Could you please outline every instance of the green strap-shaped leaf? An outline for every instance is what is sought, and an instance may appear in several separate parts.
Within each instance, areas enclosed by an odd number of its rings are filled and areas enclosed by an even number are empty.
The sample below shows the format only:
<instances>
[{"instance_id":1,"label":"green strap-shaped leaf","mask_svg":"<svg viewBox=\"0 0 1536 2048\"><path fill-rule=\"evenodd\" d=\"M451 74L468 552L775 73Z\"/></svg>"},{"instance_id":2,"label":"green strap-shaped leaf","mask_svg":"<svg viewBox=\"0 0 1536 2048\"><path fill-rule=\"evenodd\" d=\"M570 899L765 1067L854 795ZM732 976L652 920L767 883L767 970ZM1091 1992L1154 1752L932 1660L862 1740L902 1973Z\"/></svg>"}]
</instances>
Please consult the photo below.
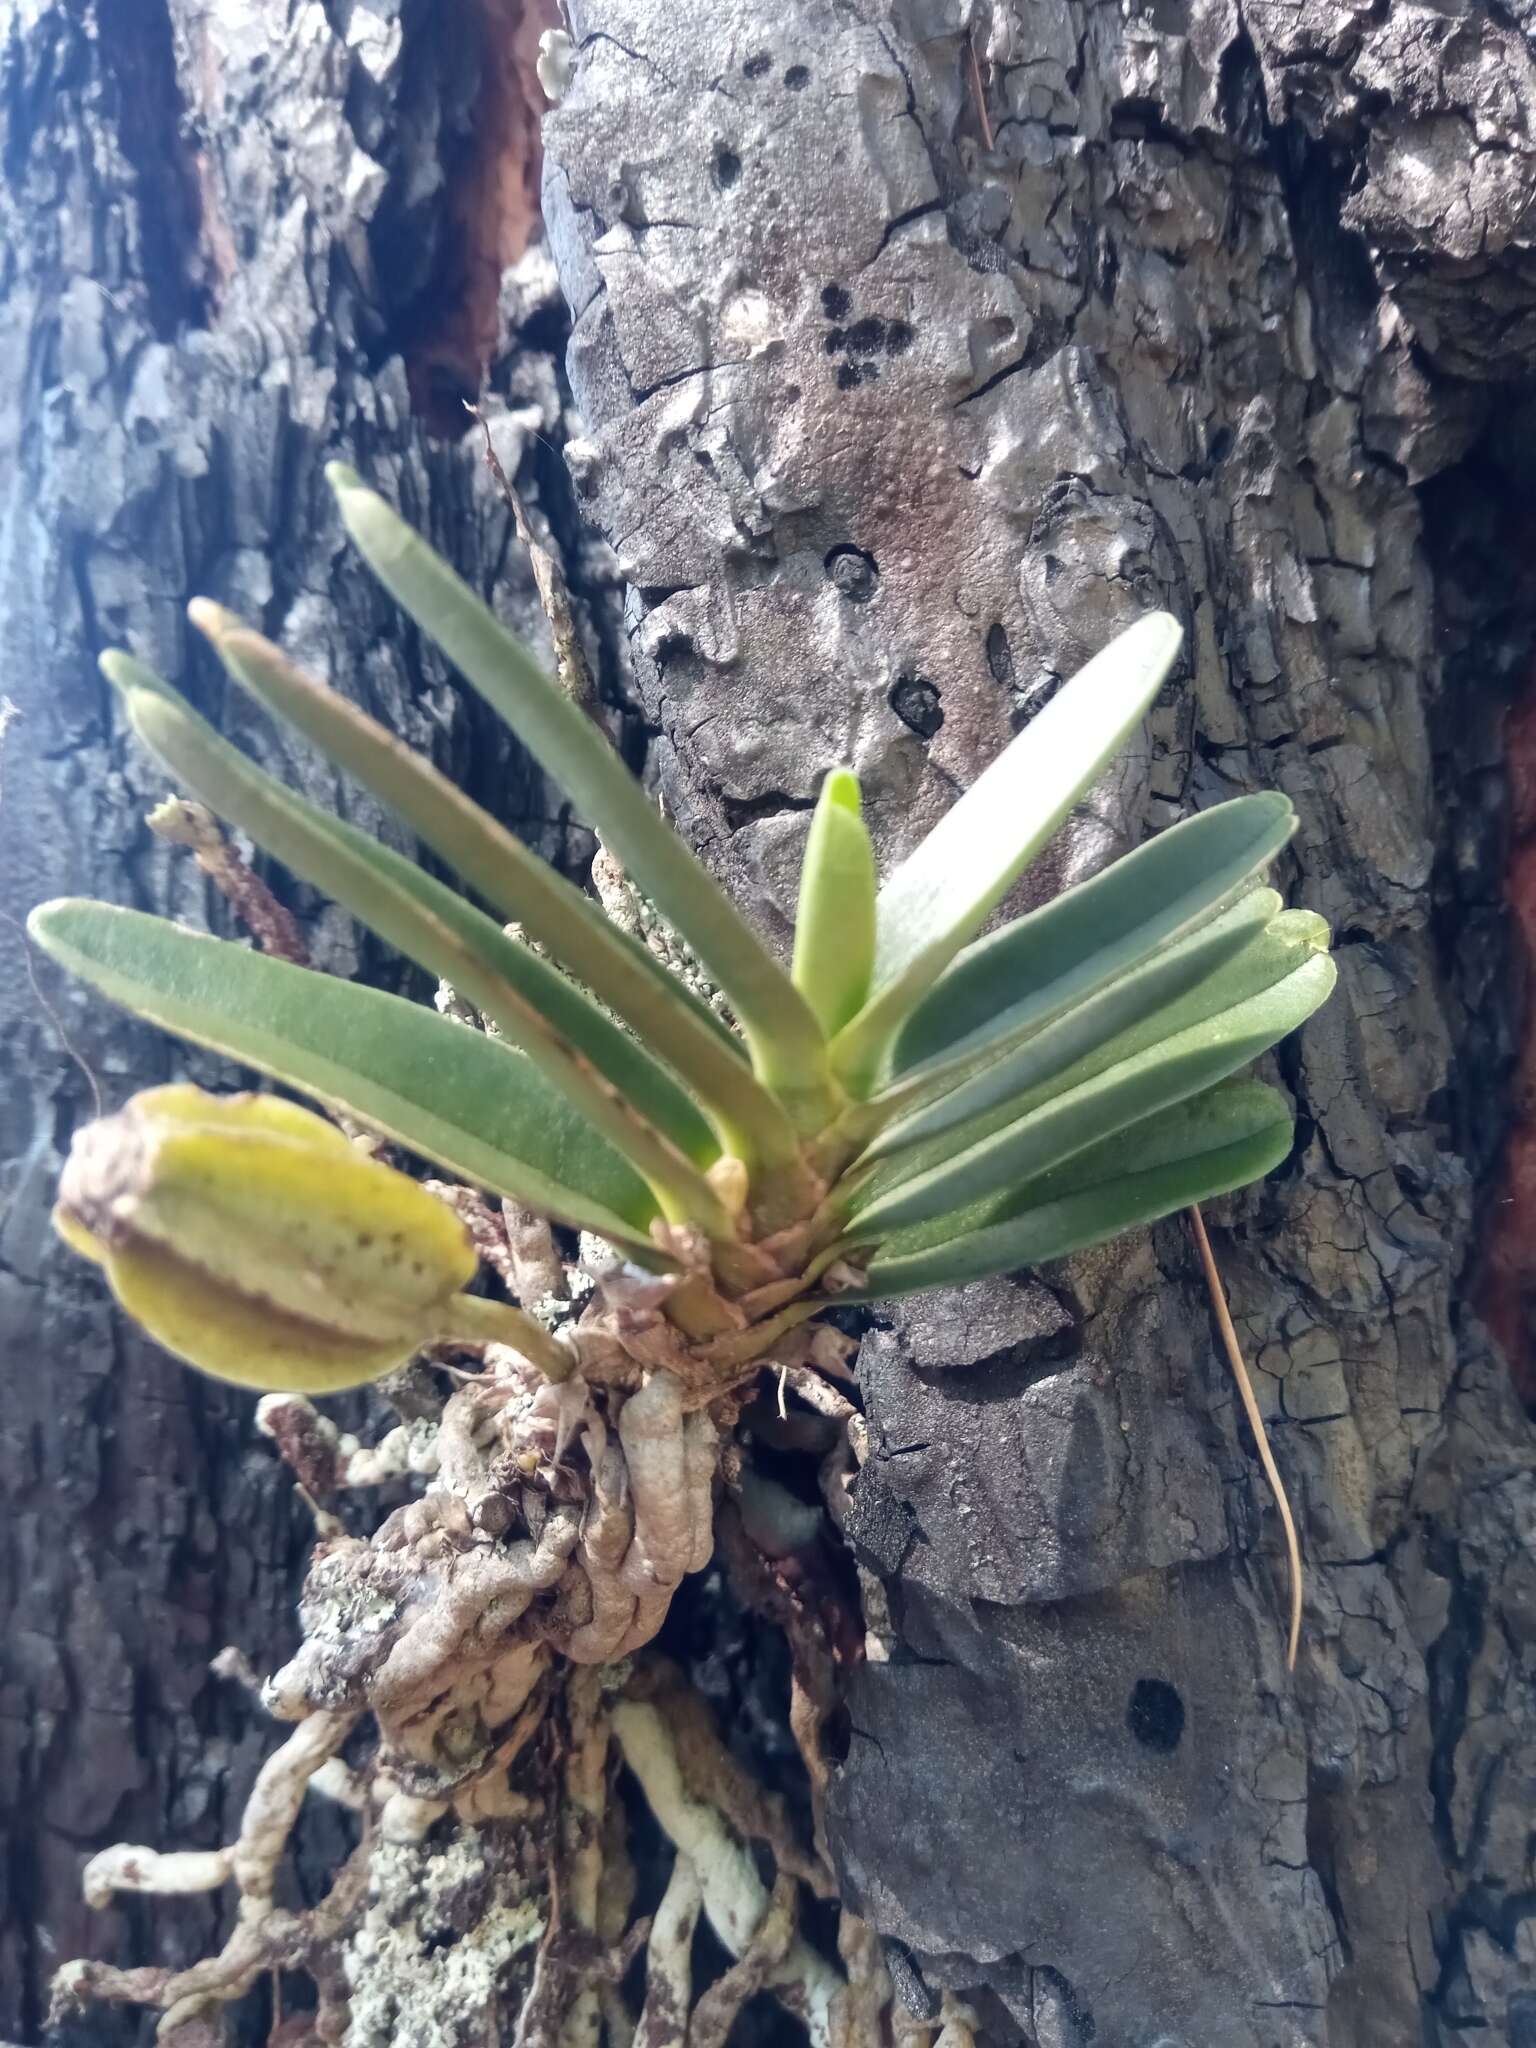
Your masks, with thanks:
<instances>
[{"instance_id":1,"label":"green strap-shaped leaf","mask_svg":"<svg viewBox=\"0 0 1536 2048\"><path fill-rule=\"evenodd\" d=\"M153 915L67 898L42 905L29 918L28 932L51 957L118 1003L168 1031L259 1070L338 1111L353 1115L464 1180L538 1209L562 1222L606 1236L645 1264L665 1264L647 1233L658 1206L642 1179L541 1076L526 1057L423 1006L183 930Z\"/></svg>"},{"instance_id":2,"label":"green strap-shaped leaf","mask_svg":"<svg viewBox=\"0 0 1536 2048\"><path fill-rule=\"evenodd\" d=\"M855 1094L866 1094L895 1033L955 954L972 939L1033 857L1140 724L1174 661L1182 634L1176 621L1164 612L1144 616L1119 636L1068 683L984 772L886 883L878 898L876 956L870 1001L833 1043L833 1064Z\"/></svg>"},{"instance_id":3,"label":"green strap-shaped leaf","mask_svg":"<svg viewBox=\"0 0 1536 2048\"><path fill-rule=\"evenodd\" d=\"M869 1181L850 1191L851 1228L873 1240L995 1194L1049 1169L1123 1127L1213 1085L1266 1050L1305 1020L1329 994L1337 975L1329 955L1315 952L1271 984L1120 1059L1071 1086L1073 1075L1050 1081L1035 1091L1036 1105L1005 1104L990 1115L1012 1120L966 1143L981 1118L877 1166ZM1211 978L1216 986L1235 973L1236 961ZM964 1147L928 1165L935 1153L952 1143ZM1095 1053L1085 1067L1105 1057ZM1177 1014L1177 1003L1161 1016Z\"/></svg>"},{"instance_id":4,"label":"green strap-shaped leaf","mask_svg":"<svg viewBox=\"0 0 1536 2048\"><path fill-rule=\"evenodd\" d=\"M1283 1097L1263 1083L1234 1080L1138 1122L1007 1195L964 1215L950 1215L886 1241L867 1262L865 1287L834 1297L840 1303L871 1301L1038 1265L1143 1226L1196 1202L1211 1200L1266 1176L1285 1160L1293 1139L1293 1120Z\"/></svg>"},{"instance_id":5,"label":"green strap-shaped leaf","mask_svg":"<svg viewBox=\"0 0 1536 2048\"><path fill-rule=\"evenodd\" d=\"M773 1164L794 1156L796 1137L783 1109L752 1077L742 1045L716 1016L641 944L615 926L597 906L464 795L450 780L343 696L300 670L268 641L207 600L196 600L189 610L236 680L276 715L291 723L393 808L434 851L503 916L518 921L532 940L578 977L684 1079L709 1115L725 1148L751 1161Z\"/></svg>"},{"instance_id":6,"label":"green strap-shaped leaf","mask_svg":"<svg viewBox=\"0 0 1536 2048\"><path fill-rule=\"evenodd\" d=\"M913 1099L914 1107L888 1124L865 1150L865 1159L883 1157L936 1135L1059 1076L1138 1021L1158 1015L1179 998L1199 987L1214 988L1217 970L1243 953L1281 915L1281 897L1272 889L1258 888L1083 1000L1066 1006L1063 1012L1024 1020L979 1050L922 1068L888 1093L885 1100ZM1309 946L1293 954L1292 964L1306 956Z\"/></svg>"},{"instance_id":7,"label":"green strap-shaped leaf","mask_svg":"<svg viewBox=\"0 0 1536 2048\"><path fill-rule=\"evenodd\" d=\"M855 1014L867 996L874 955L876 882L873 849L861 812L861 794L857 778L850 770L836 769L825 777L812 821L802 871L791 977L828 1035L836 1032Z\"/></svg>"},{"instance_id":8,"label":"green strap-shaped leaf","mask_svg":"<svg viewBox=\"0 0 1536 2048\"><path fill-rule=\"evenodd\" d=\"M793 983L679 836L658 816L649 798L593 723L543 672L528 652L430 546L342 464L327 468L348 532L385 586L570 795L641 889L698 956L738 1016L760 1076L808 1128L825 1120L831 1098L824 1033Z\"/></svg>"},{"instance_id":9,"label":"green strap-shaped leaf","mask_svg":"<svg viewBox=\"0 0 1536 2048\"><path fill-rule=\"evenodd\" d=\"M1283 983L1292 973L1328 949L1328 928L1324 919L1307 911L1281 911L1249 930L1242 947L1178 997L1136 1016L1124 1029L1091 1045L1076 1061L963 1122L865 1165L856 1164L846 1180L849 1195L861 1203L950 1160L1065 1095L1194 1028L1219 1019L1236 1006ZM1246 914L1248 897L1222 916L1235 922ZM1254 892L1263 911L1274 899L1274 891Z\"/></svg>"},{"instance_id":10,"label":"green strap-shaped leaf","mask_svg":"<svg viewBox=\"0 0 1536 2048\"><path fill-rule=\"evenodd\" d=\"M898 1079L964 1052L973 1042L1060 1014L1238 899L1254 875L1281 851L1295 830L1296 818L1289 797L1267 791L1220 804L1166 830L1043 907L968 946L942 975L903 1026L893 1050L892 1071Z\"/></svg>"},{"instance_id":11,"label":"green strap-shaped leaf","mask_svg":"<svg viewBox=\"0 0 1536 2048\"><path fill-rule=\"evenodd\" d=\"M574 986L415 865L288 791L220 737L160 677L115 650L102 657L102 669L122 695L134 730L155 755L209 803L304 878L323 888L391 944L452 985L486 1014L615 1149L644 1174L673 1221L692 1221L720 1235L735 1235L728 1215L703 1173L649 1121L642 1108L573 1046L562 1028L574 1023L587 1044L616 1061L627 1081L685 1121L693 1137L710 1146L713 1138L674 1083Z\"/></svg>"}]
</instances>

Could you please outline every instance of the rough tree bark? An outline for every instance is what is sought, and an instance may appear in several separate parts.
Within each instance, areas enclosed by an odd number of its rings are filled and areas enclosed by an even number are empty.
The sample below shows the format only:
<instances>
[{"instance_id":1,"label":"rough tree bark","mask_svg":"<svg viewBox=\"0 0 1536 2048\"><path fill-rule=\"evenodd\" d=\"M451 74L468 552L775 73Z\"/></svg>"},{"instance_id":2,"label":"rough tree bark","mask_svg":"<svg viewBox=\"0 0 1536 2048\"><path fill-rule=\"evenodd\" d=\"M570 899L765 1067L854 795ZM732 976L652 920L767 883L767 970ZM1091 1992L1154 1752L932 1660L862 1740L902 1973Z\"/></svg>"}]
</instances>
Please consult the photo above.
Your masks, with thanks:
<instances>
[{"instance_id":1,"label":"rough tree bark","mask_svg":"<svg viewBox=\"0 0 1536 2048\"><path fill-rule=\"evenodd\" d=\"M1341 992L1279 1059L1301 1119L1289 1168L1221 1215L1220 1253L1306 1539L1312 1577L1301 1669L1285 1676L1276 1536L1179 1222L1053 1273L941 1296L872 1323L860 1362L876 1453L857 1486L856 1544L890 1603L889 1647L856 1677L833 1805L834 1845L850 1895L909 1964L913 1999L952 1984L1040 2044L1389 2044L1536 2038L1527 1818L1536 1759L1529 1540L1536 1445L1468 1299L1510 1003L1495 910L1500 696L1529 653L1529 601L1509 594L1507 435L1532 371L1533 56L1507 9L1236 5L703 4L580 0L573 84L546 128L546 214L575 322L569 365L589 436L569 457L585 506L620 554L634 663L664 793L687 832L781 935L805 812L826 766L856 765L885 854L902 852L1056 682L1142 606L1168 604L1187 625L1187 659L1152 720L1150 740L1062 838L1053 867L1066 880L1187 807L1267 784L1293 795L1304 823L1282 880L1339 929Z\"/></svg>"},{"instance_id":2,"label":"rough tree bark","mask_svg":"<svg viewBox=\"0 0 1536 2048\"><path fill-rule=\"evenodd\" d=\"M0 1549L0 2036L37 2040L52 1969L71 1954L184 1963L214 1946L212 1904L148 1917L137 1903L90 1915L79 1896L82 1858L113 1838L212 1845L226 1836L273 1738L268 1720L206 1665L223 1643L242 1644L262 1670L293 1647L293 1603L313 1526L238 1395L168 1366L52 1238L47 1220L62 1147L92 1097L58 1027L111 1101L187 1067L186 1055L35 966L35 991L14 921L41 898L81 891L229 928L194 867L148 834L141 820L166 784L124 733L93 664L102 645L127 644L183 683L271 766L387 834L386 822L318 762L243 709L190 644L181 605L197 589L219 594L348 677L348 688L558 854L565 829L544 791L413 642L401 642L372 582L346 551L319 469L331 454L357 459L537 636L532 582L464 430L461 395L498 393L509 466L538 429L558 437L558 304L546 258L501 286L537 224L537 5L465 6L445 39L430 4L266 7L153 0L7 0L0 8L0 468L0 686L21 712L5 739L0 815L0 1349L6 1362L0 1464L7 1537ZM293 891L318 961L342 972L399 973L311 896ZM310 1876L335 1865L344 1837L322 1808L308 1818ZM128 2038L133 2024L103 2012L91 2021L92 2042ZM529 491L559 466L548 450L523 471ZM191 1061L207 1083L233 1078L211 1061Z\"/></svg>"},{"instance_id":3,"label":"rough tree bark","mask_svg":"<svg viewBox=\"0 0 1536 2048\"><path fill-rule=\"evenodd\" d=\"M871 1322L860 1362L878 1452L860 1481L854 1522L878 1653L855 1680L832 1820L844 1883L882 1934L911 2003L962 1986L1001 2042L1365 2047L1536 2038L1527 1821L1536 1756L1530 1563L1536 1445L1470 1304L1473 1256L1498 1169L1499 1092L1514 1056L1514 982L1503 936L1500 717L1531 646L1513 516L1532 355L1533 68L1518 10L1236 6L1217 0L997 6L600 1L576 9L574 80L549 125L546 212L575 322L570 372L587 427L570 472L629 583L628 645L661 789L693 840L781 936L804 813L826 765L857 765L886 856L900 852L1082 656L1150 602L1182 614L1190 651L1136 756L1061 840L1048 879L1070 880L1147 828L1252 785L1288 789L1305 818L1284 885L1340 927L1342 991L1281 1061L1302 1121L1290 1168L1219 1215L1218 1246L1310 1552L1311 1596L1301 1670L1283 1672L1276 1538L1180 1225L1048 1274L938 1298ZM4 243L0 685L19 701L0 813L4 908L77 887L200 918L203 890L138 823L160 787L115 731L90 656L110 640L185 672L179 602L196 587L250 610L538 832L548 804L347 564L315 478L332 450L365 465L509 611L533 609L472 450L431 441L484 372L551 431L558 415L546 317L507 354L520 303L496 287L519 243L524 9L481 0L447 37L427 0L264 9L174 0L15 0L0 9ZM239 1400L175 1372L121 1325L44 1227L61 1142L90 1100L0 927L6 1195L0 1241L6 1549L0 2028L32 2040L55 1956L184 1959L209 1947L210 1908L82 1914L78 1862L109 1838L218 1842L271 1735L204 1667L226 1639L266 1666L284 1651L303 1527ZM115 1099L170 1070L164 1045L47 982L60 1021ZM315 762L238 723L262 757L375 823ZM389 971L300 893L325 964Z\"/></svg>"}]
</instances>

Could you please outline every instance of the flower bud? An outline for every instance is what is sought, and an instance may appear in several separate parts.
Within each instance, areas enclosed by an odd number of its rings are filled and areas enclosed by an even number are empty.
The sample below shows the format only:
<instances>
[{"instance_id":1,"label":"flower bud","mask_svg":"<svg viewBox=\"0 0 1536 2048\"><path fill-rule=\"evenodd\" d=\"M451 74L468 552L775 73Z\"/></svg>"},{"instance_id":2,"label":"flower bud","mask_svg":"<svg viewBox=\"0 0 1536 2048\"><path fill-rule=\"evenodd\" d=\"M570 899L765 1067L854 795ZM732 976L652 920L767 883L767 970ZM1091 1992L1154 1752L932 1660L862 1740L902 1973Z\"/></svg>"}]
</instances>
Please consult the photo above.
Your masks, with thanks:
<instances>
[{"instance_id":1,"label":"flower bud","mask_svg":"<svg viewBox=\"0 0 1536 2048\"><path fill-rule=\"evenodd\" d=\"M406 1176L364 1153L316 1114L270 1095L210 1096L192 1085L171 1085L140 1093L121 1111L78 1132L61 1180L55 1224L68 1243L101 1265L121 1306L170 1351L215 1377L266 1390L329 1392L370 1380L407 1362L426 1342L458 1335L477 1341L496 1334L517 1345L518 1333L486 1325L521 1312L461 1295L479 1263L465 1227L453 1211Z\"/></svg>"}]
</instances>

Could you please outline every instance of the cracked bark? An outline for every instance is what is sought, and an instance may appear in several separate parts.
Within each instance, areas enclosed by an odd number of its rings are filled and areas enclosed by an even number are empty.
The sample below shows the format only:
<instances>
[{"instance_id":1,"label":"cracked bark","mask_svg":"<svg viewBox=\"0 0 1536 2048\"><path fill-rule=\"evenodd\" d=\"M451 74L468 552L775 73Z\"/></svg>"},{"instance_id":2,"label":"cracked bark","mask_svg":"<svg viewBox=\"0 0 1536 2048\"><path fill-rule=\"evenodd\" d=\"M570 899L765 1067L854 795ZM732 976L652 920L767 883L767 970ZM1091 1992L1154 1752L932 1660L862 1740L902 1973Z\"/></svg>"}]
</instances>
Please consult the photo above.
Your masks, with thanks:
<instances>
[{"instance_id":1,"label":"cracked bark","mask_svg":"<svg viewBox=\"0 0 1536 2048\"><path fill-rule=\"evenodd\" d=\"M1075 879L1149 828L1254 785L1287 789L1304 819L1281 884L1339 929L1341 992L1277 1063L1300 1114L1297 1155L1268 1185L1219 1209L1217 1244L1310 1557L1308 1627L1295 1683L1283 1671L1278 1540L1179 1223L1056 1270L917 1303L873 1323L861 1357L875 1452L857 1487L848 1533L886 1587L897 1640L856 1679L830 1823L847 1891L927 1985L964 1988L1000 2039L1278 2048L1521 2039L1536 2025L1536 1923L1526 1844L1536 1724L1528 1548L1536 1443L1473 1308L1473 1270L1497 1167L1518 984L1503 921L1502 716L1530 659L1533 600L1518 584L1519 488L1531 444L1536 176L1529 10L1171 5L748 4L581 0L573 85L546 125L545 210L574 320L569 370L588 431L569 458L583 506L620 555L634 668L660 787L683 829L782 941L808 801L828 765L854 763L886 859L908 847L1055 683L1144 605L1167 604L1187 625L1187 658L1132 755L1061 837L1035 890ZM961 37L974 11L990 150Z\"/></svg>"},{"instance_id":2,"label":"cracked bark","mask_svg":"<svg viewBox=\"0 0 1536 2048\"><path fill-rule=\"evenodd\" d=\"M217 1945L218 1900L87 1913L79 1895L84 1857L115 1838L209 1847L227 1836L274 1735L267 1718L206 1664L231 1641L268 1670L295 1646L294 1598L311 1528L282 1471L252 1432L249 1400L175 1368L115 1316L94 1278L52 1240L46 1220L62 1149L91 1097L33 992L14 920L41 898L79 890L228 929L198 870L142 825L165 782L125 736L93 666L102 645L124 643L171 675L268 764L367 825L393 829L332 774L236 701L186 635L180 605L203 589L266 623L558 856L570 835L557 803L396 622L344 546L318 472L329 454L355 457L537 636L534 588L474 448L429 442L420 421L480 390L487 363L502 457L512 471L536 429L559 438L558 301L550 274L504 273L537 220L537 144L532 67L541 10L493 0L463 11L450 47L425 6L251 8L234 0L32 0L0 11L0 359L9 371L0 395L0 687L21 709L5 740L0 830L0 1328L6 1388L0 1450L7 1537L0 1554L0 2037L37 2041L52 1968L73 1954L183 1966ZM38 961L38 983L111 1104L178 1071L227 1086L230 1070L187 1054L62 984ZM277 878L325 967L399 981L399 965L360 941L349 921ZM318 1803L302 1822L300 1880L312 1888L346 1853L341 1811ZM93 2044L141 2037L132 2019L101 2011L88 2025Z\"/></svg>"}]
</instances>

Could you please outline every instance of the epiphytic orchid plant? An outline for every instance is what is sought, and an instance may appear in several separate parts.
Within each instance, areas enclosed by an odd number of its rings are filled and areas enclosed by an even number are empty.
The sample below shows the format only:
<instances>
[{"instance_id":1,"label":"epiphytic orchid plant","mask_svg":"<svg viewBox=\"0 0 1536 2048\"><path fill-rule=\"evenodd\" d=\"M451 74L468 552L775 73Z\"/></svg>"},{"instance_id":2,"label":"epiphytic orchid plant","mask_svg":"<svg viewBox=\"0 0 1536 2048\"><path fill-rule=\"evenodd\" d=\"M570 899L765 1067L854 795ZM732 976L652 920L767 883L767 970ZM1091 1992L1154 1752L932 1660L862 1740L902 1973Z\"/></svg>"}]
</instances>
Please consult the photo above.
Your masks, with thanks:
<instances>
[{"instance_id":1,"label":"epiphytic orchid plant","mask_svg":"<svg viewBox=\"0 0 1536 2048\"><path fill-rule=\"evenodd\" d=\"M372 1533L318 1546L300 1610L306 1641L263 1690L272 1713L299 1725L262 1769L235 1843L212 1854L113 1846L86 1866L87 1897L238 1885L241 1905L221 1954L178 1973L71 1964L58 1981L66 2010L103 1998L158 2004L166 2031L279 1969L311 1969L339 2039L334 1950L376 1894L346 1878L308 1915L275 1910L275 1869L300 1802L367 1711L379 1737L355 1793L378 1821L359 1856L415 1844L450 1811L461 1826L541 1812L539 1840L585 1844L564 1892L576 1950L551 1909L517 2038L595 2038L607 1742L615 1740L680 1854L651 1941L646 2014L687 2012L690 1918L678 1944L668 1903L691 1891L740 1963L706 1994L720 2040L734 1999L776 1984L819 2047L888 2037L889 2026L792 1927L795 1872L831 1893L832 1876L768 1824L780 1870L771 1905L752 1858L719 1817L706 1829L655 1692L661 1667L621 1665L656 1635L678 1584L712 1557L720 1484L735 1497L734 1529L766 1558L814 1554L817 1513L752 1464L766 1420L748 1384L766 1362L823 1428L817 1475L835 1524L864 1445L861 1416L833 1381L847 1341L816 1312L1046 1261L1256 1179L1285 1157L1293 1129L1282 1097L1235 1072L1308 1017L1333 984L1325 925L1258 881L1295 826L1283 796L1253 795L1190 818L1034 913L980 935L1025 866L1143 718L1177 651L1178 627L1163 613L1141 618L1061 691L880 888L852 774L829 775L809 831L792 965L784 970L656 810L597 729L438 557L347 470L332 472L347 528L387 587L557 780L726 1000L740 1031L425 762L214 604L192 609L234 679L374 790L488 907L484 909L266 776L124 653L102 660L142 741L208 805L450 987L487 1028L120 908L60 901L35 912L30 929L52 956L165 1029L257 1068L449 1171L445 1201L307 1110L272 1095L215 1098L186 1085L150 1090L78 1135L62 1182L58 1224L154 1336L209 1373L270 1390L257 1416L313 1495L417 1470L432 1484ZM360 1448L303 1398L379 1376L440 1340L481 1351L439 1410ZM818 1730L836 1690L834 1642L784 1593L802 1688L795 1727L817 1802L826 1771ZM524 1305L466 1292L480 1261L463 1217L495 1218L475 1187L504 1197L503 1253ZM549 1220L590 1233L579 1271L557 1255ZM566 1730L551 1750L531 1738L561 1696ZM437 2000L441 1962L423 1952L419 1995ZM1289 1519L1294 1655L1301 1578ZM530 1941L541 1926L533 1881L521 1906ZM1268 1449L1224 1320L1262 1454Z\"/></svg>"},{"instance_id":2,"label":"epiphytic orchid plant","mask_svg":"<svg viewBox=\"0 0 1536 2048\"><path fill-rule=\"evenodd\" d=\"M664 1363L698 1396L729 1387L821 1308L970 1280L1057 1257L1265 1175L1289 1150L1292 1118L1273 1088L1231 1076L1309 1016L1335 979L1323 920L1292 909L1258 879L1295 827L1281 794L1245 796L1188 819L1035 912L979 936L1032 857L1143 719L1176 654L1180 629L1166 613L1141 617L1063 688L880 887L852 773L828 775L810 828L791 968L774 958L591 723L445 563L349 470L330 472L348 531L384 584L556 780L724 994L739 1032L432 767L220 607L198 600L191 613L236 681L373 789L496 915L277 783L217 735L173 689L123 652L101 662L143 743L208 805L480 1010L491 1036L405 1001L92 901L54 901L33 914L31 932L54 958L157 1025L258 1068L473 1183L605 1240L630 1270L649 1274L647 1316L592 1311L557 1339L529 1314L462 1294L473 1267L386 1170L358 1159L330 1127L279 1103L245 1111L181 1089L140 1098L132 1131L92 1127L66 1173L60 1223L168 1347L215 1372L256 1385L325 1390L377 1375L434 1337L505 1338L547 1373L629 1382Z\"/></svg>"}]
</instances>

